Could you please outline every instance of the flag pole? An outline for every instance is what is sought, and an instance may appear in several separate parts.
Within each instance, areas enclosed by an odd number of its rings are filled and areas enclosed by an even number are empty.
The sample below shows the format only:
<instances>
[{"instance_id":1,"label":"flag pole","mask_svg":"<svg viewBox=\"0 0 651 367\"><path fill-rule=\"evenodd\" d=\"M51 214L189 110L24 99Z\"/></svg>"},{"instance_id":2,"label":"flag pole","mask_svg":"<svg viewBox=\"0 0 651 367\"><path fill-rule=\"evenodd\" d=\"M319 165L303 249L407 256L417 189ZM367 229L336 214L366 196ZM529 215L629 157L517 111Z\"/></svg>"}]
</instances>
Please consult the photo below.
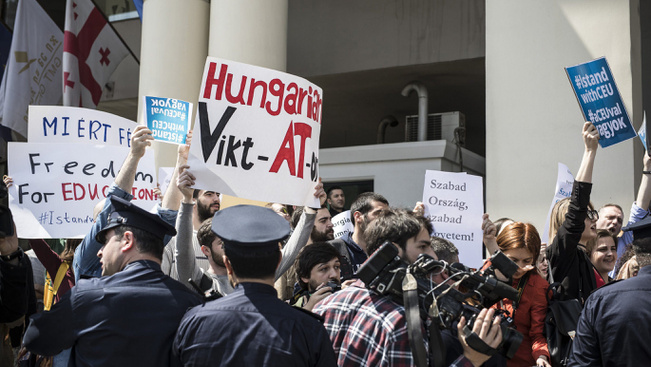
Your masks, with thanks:
<instances>
[{"instance_id":1,"label":"flag pole","mask_svg":"<svg viewBox=\"0 0 651 367\"><path fill-rule=\"evenodd\" d=\"M102 8L98 7L94 0L90 0L104 18L105 19L107 23L115 33L117 36L127 49L138 65L140 65L139 60L136 56L135 54L121 36L116 30L108 19L107 17L101 9Z\"/></svg>"}]
</instances>

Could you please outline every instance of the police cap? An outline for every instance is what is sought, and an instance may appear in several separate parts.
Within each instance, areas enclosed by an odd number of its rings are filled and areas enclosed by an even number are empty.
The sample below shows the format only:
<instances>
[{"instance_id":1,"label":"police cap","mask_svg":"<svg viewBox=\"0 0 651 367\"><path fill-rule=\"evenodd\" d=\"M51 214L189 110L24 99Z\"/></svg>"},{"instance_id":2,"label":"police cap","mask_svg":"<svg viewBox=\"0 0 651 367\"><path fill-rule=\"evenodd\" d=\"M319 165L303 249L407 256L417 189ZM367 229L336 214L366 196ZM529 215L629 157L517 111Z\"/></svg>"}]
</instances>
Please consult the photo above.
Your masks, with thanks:
<instances>
[{"instance_id":1,"label":"police cap","mask_svg":"<svg viewBox=\"0 0 651 367\"><path fill-rule=\"evenodd\" d=\"M247 205L238 205L215 212L212 222L212 231L223 241L225 246L241 246L245 248L277 247L279 242L284 239L289 235L290 231L289 223L283 218L270 209L257 206Z\"/></svg>"},{"instance_id":2,"label":"police cap","mask_svg":"<svg viewBox=\"0 0 651 367\"><path fill-rule=\"evenodd\" d=\"M634 250L638 253L651 253L651 216L621 229L627 231L633 231L633 235L634 239L633 244Z\"/></svg>"},{"instance_id":3,"label":"police cap","mask_svg":"<svg viewBox=\"0 0 651 367\"><path fill-rule=\"evenodd\" d=\"M111 195L110 199L113 210L109 215L108 222L96 236L96 240L101 243L105 243L105 236L107 231L113 228L124 225L140 229L150 233L158 238L163 239L165 235L175 236L176 232L175 228L161 219L158 215L151 213L135 205L131 202Z\"/></svg>"}]
</instances>

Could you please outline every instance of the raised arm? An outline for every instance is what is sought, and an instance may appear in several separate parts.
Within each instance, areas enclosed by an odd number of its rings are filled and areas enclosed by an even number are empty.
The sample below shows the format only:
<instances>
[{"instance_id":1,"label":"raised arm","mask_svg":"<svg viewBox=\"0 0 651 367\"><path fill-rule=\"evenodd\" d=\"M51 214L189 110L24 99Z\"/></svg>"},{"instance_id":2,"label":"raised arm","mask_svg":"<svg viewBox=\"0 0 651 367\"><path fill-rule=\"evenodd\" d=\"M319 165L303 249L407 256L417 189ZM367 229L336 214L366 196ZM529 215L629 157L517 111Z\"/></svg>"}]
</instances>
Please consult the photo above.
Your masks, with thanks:
<instances>
[{"instance_id":1,"label":"raised arm","mask_svg":"<svg viewBox=\"0 0 651 367\"><path fill-rule=\"evenodd\" d=\"M316 209L305 207L300 219L282 251L282 259L276 272L276 280L284 274L294 262L298 254L308 241L313 228L316 214ZM315 188L314 196L319 198L321 207L323 206L327 198L321 179L319 177L319 182Z\"/></svg>"},{"instance_id":2,"label":"raised arm","mask_svg":"<svg viewBox=\"0 0 651 367\"><path fill-rule=\"evenodd\" d=\"M482 224L483 236L483 241L488 251L491 255L500 249L499 248L496 240L497 234L496 228L494 224L489 218L489 214L485 213L482 217L483 220Z\"/></svg>"},{"instance_id":3,"label":"raised arm","mask_svg":"<svg viewBox=\"0 0 651 367\"><path fill-rule=\"evenodd\" d=\"M575 180L581 182L591 183L595 158L598 145L599 135L595 126L590 122L584 122L583 131L584 152L581 164L576 176Z\"/></svg>"},{"instance_id":4,"label":"raised arm","mask_svg":"<svg viewBox=\"0 0 651 367\"><path fill-rule=\"evenodd\" d=\"M140 159L144 156L146 149L154 139L152 136L152 131L145 126L139 124L135 129L131 141L131 146L129 153L116 177L115 181L116 185L126 192L131 193L132 188Z\"/></svg>"},{"instance_id":5,"label":"raised arm","mask_svg":"<svg viewBox=\"0 0 651 367\"><path fill-rule=\"evenodd\" d=\"M112 206L108 197L115 196L128 200L133 198L131 193L137 170L138 163L145 153L146 147L150 146L153 138L149 129L142 125L138 125L135 129L131 137L131 146L128 154L122 166L115 179L114 183L109 189L107 194L107 199L104 203L90 230L76 250L73 262L73 266L76 282L82 277L101 277L101 266L97 254L103 245L95 240L96 234L107 224L108 217L112 210Z\"/></svg>"},{"instance_id":6,"label":"raised arm","mask_svg":"<svg viewBox=\"0 0 651 367\"><path fill-rule=\"evenodd\" d=\"M180 167L185 166L188 159L189 150L192 138L192 131L189 132L186 138L186 144L178 146L177 154L178 152L176 165L169 185L163 197L163 201L161 205L164 208L172 210L179 210L180 203L183 197L181 192L176 184L180 174Z\"/></svg>"},{"instance_id":7,"label":"raised arm","mask_svg":"<svg viewBox=\"0 0 651 367\"><path fill-rule=\"evenodd\" d=\"M639 188L636 199L636 204L642 209L646 211L649 209L649 204L651 200L651 173L643 173L641 179ZM647 153L645 152L643 160L643 171L647 172L651 172L651 159Z\"/></svg>"},{"instance_id":8,"label":"raised arm","mask_svg":"<svg viewBox=\"0 0 651 367\"><path fill-rule=\"evenodd\" d=\"M192 219L192 210L194 205L194 201L192 195L194 190L190 187L194 184L194 176L186 169L190 168L186 165L178 167L180 172L177 182L178 191L182 194L182 198L181 209L176 224L177 233L176 240L176 259L174 263L176 267L178 275L178 280L189 287L188 279L192 279L195 284L199 285L202 277L203 273L197 263L192 241L193 232Z\"/></svg>"}]
</instances>

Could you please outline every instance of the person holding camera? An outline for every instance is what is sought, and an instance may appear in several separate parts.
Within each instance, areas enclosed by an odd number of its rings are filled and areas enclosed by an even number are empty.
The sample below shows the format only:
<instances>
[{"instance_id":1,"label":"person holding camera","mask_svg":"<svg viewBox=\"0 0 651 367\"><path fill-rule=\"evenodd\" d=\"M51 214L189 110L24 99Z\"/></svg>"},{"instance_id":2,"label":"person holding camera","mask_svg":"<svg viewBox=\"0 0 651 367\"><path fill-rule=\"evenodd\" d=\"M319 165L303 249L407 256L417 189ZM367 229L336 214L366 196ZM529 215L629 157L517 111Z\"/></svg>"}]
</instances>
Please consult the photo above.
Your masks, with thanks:
<instances>
[{"instance_id":1,"label":"person holding camera","mask_svg":"<svg viewBox=\"0 0 651 367\"><path fill-rule=\"evenodd\" d=\"M314 311L325 319L324 324L332 341L339 366L417 366L417 359L412 353L410 345L408 325L405 307L397 303L388 295L381 295L368 288L361 280L357 280L348 287L327 297L315 306ZM388 240L398 248L398 256L407 263L414 263L420 254L426 254L437 259L430 245L431 223L425 218L417 217L410 212L403 210L382 210L364 233L368 253L371 254L377 250ZM494 350L502 341L500 317L494 317L495 310L483 309L478 314L472 327L466 327L466 321L463 316L458 325L459 335L471 335L474 341L479 339L490 350ZM451 366L479 366L489 359L488 355L478 352L469 346L464 336L459 337L463 347L463 354L453 362ZM430 275L430 279L435 283L440 283L448 279L444 272ZM444 351L430 351L431 355ZM421 343L418 339L413 343Z\"/></svg>"},{"instance_id":2,"label":"person holding camera","mask_svg":"<svg viewBox=\"0 0 651 367\"><path fill-rule=\"evenodd\" d=\"M325 242L316 242L302 249L297 258L295 263L298 283L300 286L300 290L296 292L292 300L292 305L312 311L314 305L341 288L340 271L340 255L337 249Z\"/></svg>"},{"instance_id":3,"label":"person holding camera","mask_svg":"<svg viewBox=\"0 0 651 367\"><path fill-rule=\"evenodd\" d=\"M546 367L551 367L547 341L543 333L546 314L548 305L546 296L546 292L549 285L547 281L540 276L536 270L535 263L540 253L541 243L540 237L535 227L528 223L516 222L506 225L496 238L496 228L490 220L488 214L484 214L482 228L484 232L484 243L491 254L499 250L512 261L517 264L519 268L512 277L512 287L518 290L518 300L503 299L492 307L506 311L513 318L515 328L523 334L523 340L513 357L506 362L507 367L527 367L531 366Z\"/></svg>"}]
</instances>

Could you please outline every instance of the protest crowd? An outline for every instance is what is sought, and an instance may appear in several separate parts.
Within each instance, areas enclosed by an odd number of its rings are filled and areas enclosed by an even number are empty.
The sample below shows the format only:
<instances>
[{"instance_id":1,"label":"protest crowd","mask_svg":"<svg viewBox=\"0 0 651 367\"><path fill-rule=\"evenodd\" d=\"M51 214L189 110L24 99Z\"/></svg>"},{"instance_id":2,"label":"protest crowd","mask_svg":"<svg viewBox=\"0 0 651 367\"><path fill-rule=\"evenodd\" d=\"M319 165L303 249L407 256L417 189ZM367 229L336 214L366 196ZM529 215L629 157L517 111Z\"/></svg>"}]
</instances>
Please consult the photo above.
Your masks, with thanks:
<instances>
[{"instance_id":1,"label":"protest crowd","mask_svg":"<svg viewBox=\"0 0 651 367\"><path fill-rule=\"evenodd\" d=\"M650 331L646 295L651 258L651 221L647 218L651 199L651 159L644 155L644 171L627 226L623 228L624 212L619 204L605 203L599 209L589 200L599 135L593 124L586 122L581 133L585 151L569 198L557 202L551 213L549 244L541 243L540 231L531 224L505 218L492 222L488 213L482 216L483 241L489 254L503 254L515 270L509 274L500 267L495 274L497 281L517 294L515 298L496 291L463 303L466 310L447 324L431 317L422 317L417 306L377 286L384 265L379 259L386 253L402 269L429 282L431 289L446 289L438 294L439 311L444 312L448 294L467 287L468 274L458 262L463 252L450 241L433 236L432 225L418 202L412 210L391 207L389 200L379 193L362 193L349 205L353 231L335 240L331 212L344 209L345 199L339 186L325 191L321 181L313 189L321 207L297 207L271 202L266 207L243 205L221 208L218 192L193 189L196 180L187 161L192 136L180 147L172 180L153 214L133 204L131 192L138 165L154 138L146 126L138 126L132 133L130 150L105 198L96 204L93 223L83 240L65 239L63 249L40 239L29 239L30 257L18 244L20 235L8 206L0 207L0 268L2 276L1 303L3 335L2 365L73 366L266 366L285 365L308 366L539 366L630 365L650 359L648 349L639 346ZM492 256L481 269L488 269L498 257ZM636 335L638 339L616 342L626 335ZM13 178L5 175L4 184L11 189ZM394 289L408 294L404 284ZM428 270L418 275L418 265Z\"/></svg>"},{"instance_id":2,"label":"protest crowd","mask_svg":"<svg viewBox=\"0 0 651 367\"><path fill-rule=\"evenodd\" d=\"M307 80L278 70L207 56L192 130L193 103L165 97L144 96L140 123L83 107L96 108L111 73L131 51L117 38L107 42L111 28L91 1L67 2L65 36L33 0L21 0L17 18L38 13L52 32L35 36L51 54L40 53L38 75L65 83L41 103L14 103L14 93L2 94L0 136L9 128L24 141L7 144L7 167L0 190L0 367L335 366L504 367L637 366L651 362L651 286L651 156L644 154L637 196L630 203L591 202L594 169L599 149L637 135L624 120L623 102L588 113L576 143L583 145L583 156L566 158L580 165L565 196L555 201L544 229L516 216L496 219L484 210L482 178L462 172L426 171L425 190L443 190L404 209L388 192L357 192L319 172L319 146L324 90ZM606 65L590 72L565 69L581 106L619 94L604 57L593 61ZM175 167L160 167L159 143L174 144ZM35 58L19 71L10 57L7 70L23 79ZM153 168L170 168L165 186ZM88 58L89 43L100 51L100 59ZM463 222L473 234L445 227ZM63 65L45 66L43 60L56 60L60 52ZM108 67L93 74L90 62ZM109 42L116 62L108 64ZM446 197L444 191L464 194ZM61 98L66 107L53 106Z\"/></svg>"}]
</instances>

